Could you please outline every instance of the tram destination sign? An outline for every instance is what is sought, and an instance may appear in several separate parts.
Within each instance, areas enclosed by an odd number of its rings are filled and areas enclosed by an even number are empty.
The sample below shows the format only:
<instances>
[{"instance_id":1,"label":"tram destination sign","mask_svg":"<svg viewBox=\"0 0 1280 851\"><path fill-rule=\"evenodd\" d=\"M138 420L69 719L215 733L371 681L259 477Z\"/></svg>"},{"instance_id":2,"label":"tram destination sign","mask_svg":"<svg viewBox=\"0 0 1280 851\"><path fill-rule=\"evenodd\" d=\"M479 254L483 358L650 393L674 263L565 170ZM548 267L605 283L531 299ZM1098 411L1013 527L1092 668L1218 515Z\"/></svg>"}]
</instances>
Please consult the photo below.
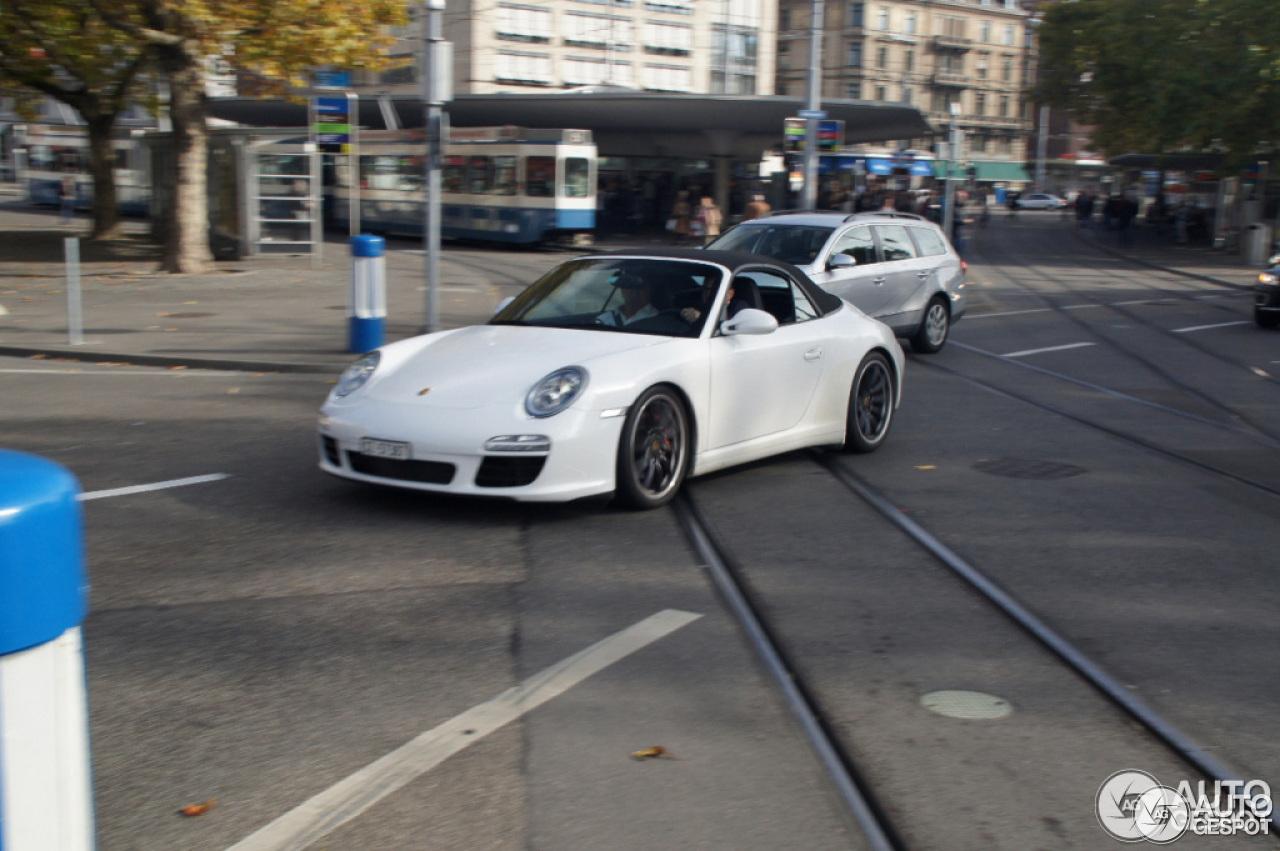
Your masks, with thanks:
<instances>
[{"instance_id":1,"label":"tram destination sign","mask_svg":"<svg viewBox=\"0 0 1280 851\"><path fill-rule=\"evenodd\" d=\"M320 151L328 153L349 153L354 140L355 132L354 128L357 122L357 99L354 93L336 93L316 96L312 98L311 113L312 113L311 134Z\"/></svg>"}]
</instances>

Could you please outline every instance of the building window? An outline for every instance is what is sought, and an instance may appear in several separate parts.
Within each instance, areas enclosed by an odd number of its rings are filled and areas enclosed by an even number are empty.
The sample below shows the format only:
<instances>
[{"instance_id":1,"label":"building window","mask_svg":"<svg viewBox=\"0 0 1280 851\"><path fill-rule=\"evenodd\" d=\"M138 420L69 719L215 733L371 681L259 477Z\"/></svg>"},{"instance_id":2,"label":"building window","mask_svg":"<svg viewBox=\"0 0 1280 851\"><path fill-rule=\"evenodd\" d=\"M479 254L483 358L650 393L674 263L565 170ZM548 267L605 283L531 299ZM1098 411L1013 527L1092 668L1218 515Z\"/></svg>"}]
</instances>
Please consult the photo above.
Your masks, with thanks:
<instances>
[{"instance_id":1,"label":"building window","mask_svg":"<svg viewBox=\"0 0 1280 851\"><path fill-rule=\"evenodd\" d=\"M986 53L979 53L976 55L975 68L975 74L978 79L987 79L989 57L990 55Z\"/></svg>"},{"instance_id":2,"label":"building window","mask_svg":"<svg viewBox=\"0 0 1280 851\"><path fill-rule=\"evenodd\" d=\"M633 86L632 67L629 62L614 62L606 64L603 58L569 57L562 60L562 68L564 84L576 86L606 84Z\"/></svg>"},{"instance_id":3,"label":"building window","mask_svg":"<svg viewBox=\"0 0 1280 851\"><path fill-rule=\"evenodd\" d=\"M848 45L847 58L847 66L857 68L862 67L863 61L863 44L858 40L857 42L852 42Z\"/></svg>"},{"instance_id":4,"label":"building window","mask_svg":"<svg viewBox=\"0 0 1280 851\"><path fill-rule=\"evenodd\" d=\"M861 98L861 94L862 86L861 81L852 81L847 84L846 93L847 98L856 100Z\"/></svg>"},{"instance_id":5,"label":"building window","mask_svg":"<svg viewBox=\"0 0 1280 851\"><path fill-rule=\"evenodd\" d=\"M779 11L779 31L791 30L790 19L790 9L785 8L780 10Z\"/></svg>"},{"instance_id":6,"label":"building window","mask_svg":"<svg viewBox=\"0 0 1280 851\"><path fill-rule=\"evenodd\" d=\"M1010 25L1007 25L1003 28L1001 44L1005 46L1011 46L1015 44L1014 37L1014 27Z\"/></svg>"},{"instance_id":7,"label":"building window","mask_svg":"<svg viewBox=\"0 0 1280 851\"><path fill-rule=\"evenodd\" d=\"M692 41L692 29L686 26L654 22L646 22L643 27L643 40L645 52L651 54L686 56L691 53Z\"/></svg>"},{"instance_id":8,"label":"building window","mask_svg":"<svg viewBox=\"0 0 1280 851\"><path fill-rule=\"evenodd\" d=\"M876 21L875 28L878 30L889 30L889 12L888 8L883 6L878 8L876 16Z\"/></svg>"},{"instance_id":9,"label":"building window","mask_svg":"<svg viewBox=\"0 0 1280 851\"><path fill-rule=\"evenodd\" d=\"M850 2L848 5L848 27L864 27L864 8L865 4L862 2Z\"/></svg>"},{"instance_id":10,"label":"building window","mask_svg":"<svg viewBox=\"0 0 1280 851\"><path fill-rule=\"evenodd\" d=\"M949 52L940 55L938 59L938 71L949 74L963 74L963 57Z\"/></svg>"},{"instance_id":11,"label":"building window","mask_svg":"<svg viewBox=\"0 0 1280 851\"><path fill-rule=\"evenodd\" d=\"M887 101L886 92L886 87L882 85L877 85L874 90L875 94L875 101Z\"/></svg>"},{"instance_id":12,"label":"building window","mask_svg":"<svg viewBox=\"0 0 1280 851\"><path fill-rule=\"evenodd\" d=\"M949 16L939 16L936 25L936 34L956 38L964 38L966 34L966 19Z\"/></svg>"},{"instance_id":13,"label":"building window","mask_svg":"<svg viewBox=\"0 0 1280 851\"><path fill-rule=\"evenodd\" d=\"M886 69L888 66L888 48L884 46L877 47L876 62L876 67L880 69Z\"/></svg>"},{"instance_id":14,"label":"building window","mask_svg":"<svg viewBox=\"0 0 1280 851\"><path fill-rule=\"evenodd\" d=\"M914 50L908 49L904 53L904 58L903 65L906 72L914 72Z\"/></svg>"},{"instance_id":15,"label":"building window","mask_svg":"<svg viewBox=\"0 0 1280 851\"><path fill-rule=\"evenodd\" d=\"M563 16L563 36L565 44L569 45L628 50L632 47L633 41L631 21L595 15L571 14Z\"/></svg>"},{"instance_id":16,"label":"building window","mask_svg":"<svg viewBox=\"0 0 1280 851\"><path fill-rule=\"evenodd\" d=\"M991 35L991 22L983 20L979 26L979 41L982 43L989 43Z\"/></svg>"},{"instance_id":17,"label":"building window","mask_svg":"<svg viewBox=\"0 0 1280 851\"><path fill-rule=\"evenodd\" d=\"M647 65L644 69L642 84L646 90L657 91L686 92L692 91L692 78L690 69L681 67Z\"/></svg>"},{"instance_id":18,"label":"building window","mask_svg":"<svg viewBox=\"0 0 1280 851\"><path fill-rule=\"evenodd\" d=\"M1014 77L1014 62L1012 57L1005 56L1003 60L1002 65L1002 80L1006 82L1012 82Z\"/></svg>"},{"instance_id":19,"label":"building window","mask_svg":"<svg viewBox=\"0 0 1280 851\"><path fill-rule=\"evenodd\" d=\"M663 12L688 15L693 13L692 0L646 0L644 8L648 11Z\"/></svg>"},{"instance_id":20,"label":"building window","mask_svg":"<svg viewBox=\"0 0 1280 851\"><path fill-rule=\"evenodd\" d=\"M1010 103L1010 98L1006 95L1000 96L998 117L1005 118L1009 117Z\"/></svg>"},{"instance_id":21,"label":"building window","mask_svg":"<svg viewBox=\"0 0 1280 851\"><path fill-rule=\"evenodd\" d=\"M495 76L496 80L538 85L550 85L552 81L552 63L550 55L499 51L495 63Z\"/></svg>"},{"instance_id":22,"label":"building window","mask_svg":"<svg viewBox=\"0 0 1280 851\"><path fill-rule=\"evenodd\" d=\"M498 5L496 17L496 36L502 40L522 41L537 43L548 43L553 36L551 12L546 9L522 6Z\"/></svg>"},{"instance_id":23,"label":"building window","mask_svg":"<svg viewBox=\"0 0 1280 851\"><path fill-rule=\"evenodd\" d=\"M970 144L974 153L986 153L988 138L982 135L974 135L970 140Z\"/></svg>"},{"instance_id":24,"label":"building window","mask_svg":"<svg viewBox=\"0 0 1280 851\"><path fill-rule=\"evenodd\" d=\"M986 112L986 95L983 93L976 93L974 99L974 114L978 116L984 116Z\"/></svg>"}]
</instances>

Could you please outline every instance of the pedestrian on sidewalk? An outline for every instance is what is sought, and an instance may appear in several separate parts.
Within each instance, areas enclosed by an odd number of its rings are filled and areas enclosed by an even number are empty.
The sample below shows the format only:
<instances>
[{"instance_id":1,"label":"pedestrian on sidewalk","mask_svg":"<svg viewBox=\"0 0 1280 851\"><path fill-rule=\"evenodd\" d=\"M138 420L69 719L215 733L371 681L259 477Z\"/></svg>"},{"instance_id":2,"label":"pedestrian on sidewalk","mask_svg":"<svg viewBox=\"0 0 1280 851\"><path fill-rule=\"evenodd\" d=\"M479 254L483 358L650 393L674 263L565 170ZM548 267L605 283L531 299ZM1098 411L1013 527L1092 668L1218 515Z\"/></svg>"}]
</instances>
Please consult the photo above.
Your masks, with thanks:
<instances>
[{"instance_id":1,"label":"pedestrian on sidewalk","mask_svg":"<svg viewBox=\"0 0 1280 851\"><path fill-rule=\"evenodd\" d=\"M60 186L60 224L69 225L73 220L77 189L75 177L69 174L63 176Z\"/></svg>"},{"instance_id":2,"label":"pedestrian on sidewalk","mask_svg":"<svg viewBox=\"0 0 1280 851\"><path fill-rule=\"evenodd\" d=\"M695 214L695 232L700 232L704 245L710 242L720 235L723 221L723 214L710 196L703 196Z\"/></svg>"}]
</instances>

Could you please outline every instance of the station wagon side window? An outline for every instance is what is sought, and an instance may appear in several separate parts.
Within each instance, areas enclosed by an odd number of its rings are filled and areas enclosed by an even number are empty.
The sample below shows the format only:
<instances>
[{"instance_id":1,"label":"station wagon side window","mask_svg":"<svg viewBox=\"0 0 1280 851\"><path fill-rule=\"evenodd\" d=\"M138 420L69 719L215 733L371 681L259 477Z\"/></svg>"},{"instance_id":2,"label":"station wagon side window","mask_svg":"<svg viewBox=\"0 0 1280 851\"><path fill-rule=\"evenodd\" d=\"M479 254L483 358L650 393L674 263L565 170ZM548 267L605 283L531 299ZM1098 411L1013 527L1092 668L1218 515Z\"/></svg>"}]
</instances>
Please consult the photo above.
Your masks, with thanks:
<instances>
[{"instance_id":1,"label":"station wagon side window","mask_svg":"<svg viewBox=\"0 0 1280 851\"><path fill-rule=\"evenodd\" d=\"M911 227L910 231L919 249L919 256L934 256L945 255L948 251L941 235L930 227Z\"/></svg>"},{"instance_id":2,"label":"station wagon side window","mask_svg":"<svg viewBox=\"0 0 1280 851\"><path fill-rule=\"evenodd\" d=\"M748 275L757 283L764 309L775 317L780 325L784 325L807 321L820 315L813 303L797 284L783 276L761 270L752 269Z\"/></svg>"},{"instance_id":3,"label":"station wagon side window","mask_svg":"<svg viewBox=\"0 0 1280 851\"><path fill-rule=\"evenodd\" d=\"M876 225L875 229L879 238L885 262L908 260L915 258L917 253L906 227L901 225Z\"/></svg>"},{"instance_id":4,"label":"station wagon side window","mask_svg":"<svg viewBox=\"0 0 1280 851\"><path fill-rule=\"evenodd\" d=\"M875 243L870 228L865 225L848 229L837 238L832 250L832 255L839 254L844 254L853 258L859 266L877 263L877 257Z\"/></svg>"}]
</instances>

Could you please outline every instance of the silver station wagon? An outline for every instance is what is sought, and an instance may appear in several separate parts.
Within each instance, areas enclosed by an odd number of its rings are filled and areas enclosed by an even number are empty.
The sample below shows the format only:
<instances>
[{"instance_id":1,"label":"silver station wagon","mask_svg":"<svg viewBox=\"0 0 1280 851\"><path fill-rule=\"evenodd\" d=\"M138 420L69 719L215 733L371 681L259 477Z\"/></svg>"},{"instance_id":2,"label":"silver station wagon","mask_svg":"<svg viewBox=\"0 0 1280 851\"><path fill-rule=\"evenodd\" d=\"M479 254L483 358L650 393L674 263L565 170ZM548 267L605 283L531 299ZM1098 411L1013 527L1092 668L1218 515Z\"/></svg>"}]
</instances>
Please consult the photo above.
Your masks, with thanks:
<instances>
[{"instance_id":1,"label":"silver station wagon","mask_svg":"<svg viewBox=\"0 0 1280 851\"><path fill-rule=\"evenodd\" d=\"M920 216L904 213L882 212L859 213L781 212L738 224L709 244L708 248L750 252L785 261L803 270L815 283L891 327L898 336L908 339L915 352L936 353L946 342L951 325L965 313L965 263L959 258L940 227Z\"/></svg>"}]
</instances>

